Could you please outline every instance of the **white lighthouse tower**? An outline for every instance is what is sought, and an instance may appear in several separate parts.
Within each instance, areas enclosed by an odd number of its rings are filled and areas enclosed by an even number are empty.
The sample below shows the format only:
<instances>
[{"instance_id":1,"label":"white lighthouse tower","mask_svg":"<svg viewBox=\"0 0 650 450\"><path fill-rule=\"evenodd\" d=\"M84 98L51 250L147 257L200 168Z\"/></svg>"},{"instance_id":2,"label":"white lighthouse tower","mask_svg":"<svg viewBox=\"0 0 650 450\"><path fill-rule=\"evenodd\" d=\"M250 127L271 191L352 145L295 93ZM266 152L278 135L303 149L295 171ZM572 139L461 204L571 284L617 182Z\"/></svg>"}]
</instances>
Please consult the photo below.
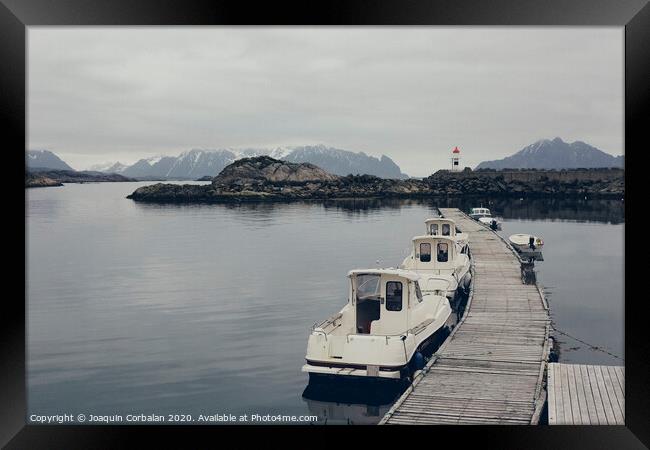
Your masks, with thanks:
<instances>
[{"instance_id":1,"label":"white lighthouse tower","mask_svg":"<svg viewBox=\"0 0 650 450\"><path fill-rule=\"evenodd\" d=\"M460 169L460 151L457 146L453 149L452 153L451 162L452 162L452 166L451 170L454 171L459 171Z\"/></svg>"}]
</instances>

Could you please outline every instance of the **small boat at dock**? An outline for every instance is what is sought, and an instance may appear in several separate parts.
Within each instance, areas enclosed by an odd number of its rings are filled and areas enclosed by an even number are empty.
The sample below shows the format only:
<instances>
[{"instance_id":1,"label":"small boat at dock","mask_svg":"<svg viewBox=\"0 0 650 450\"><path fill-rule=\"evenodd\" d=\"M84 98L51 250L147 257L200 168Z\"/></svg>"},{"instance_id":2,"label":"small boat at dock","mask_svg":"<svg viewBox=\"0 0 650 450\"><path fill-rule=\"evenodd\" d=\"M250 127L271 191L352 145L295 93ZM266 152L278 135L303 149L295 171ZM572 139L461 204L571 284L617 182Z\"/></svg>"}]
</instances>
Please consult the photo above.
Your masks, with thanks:
<instances>
[{"instance_id":1,"label":"small boat at dock","mask_svg":"<svg viewBox=\"0 0 650 450\"><path fill-rule=\"evenodd\" d=\"M477 220L482 217L491 217L491 213L489 209L487 208L479 207L477 208L471 208L470 211L469 216L474 219Z\"/></svg>"},{"instance_id":2,"label":"small boat at dock","mask_svg":"<svg viewBox=\"0 0 650 450\"><path fill-rule=\"evenodd\" d=\"M426 233L427 235L449 237L455 240L460 253L467 253L468 247L468 238L467 234L462 232L457 226L454 220L441 217L434 218L425 219Z\"/></svg>"},{"instance_id":3,"label":"small boat at dock","mask_svg":"<svg viewBox=\"0 0 650 450\"><path fill-rule=\"evenodd\" d=\"M470 265L470 260L468 255L460 251L455 239L450 236L425 235L412 238L412 247L411 254L405 258L399 268L412 271L423 277L420 286L424 293L433 293L446 296L453 306L462 290L467 292L471 280Z\"/></svg>"},{"instance_id":4,"label":"small boat at dock","mask_svg":"<svg viewBox=\"0 0 650 450\"><path fill-rule=\"evenodd\" d=\"M501 230L502 221L497 218L492 216L491 211L487 208L480 207L478 208L471 208L469 215L472 218L488 226L494 230Z\"/></svg>"},{"instance_id":5,"label":"small boat at dock","mask_svg":"<svg viewBox=\"0 0 650 450\"><path fill-rule=\"evenodd\" d=\"M508 239L510 243L517 251L522 252L537 251L541 251L544 244L542 238L533 235L520 233L511 235Z\"/></svg>"},{"instance_id":6,"label":"small boat at dock","mask_svg":"<svg viewBox=\"0 0 650 450\"><path fill-rule=\"evenodd\" d=\"M387 269L365 269L349 271L348 276L350 283L347 303L338 313L312 327L308 340L306 359L301 371L309 373L311 380L344 377L366 377L372 379L405 379L425 365L422 352L439 335L447 331L446 325L452 312L448 299L443 294L421 290L422 277L415 272L391 268Z\"/></svg>"}]
</instances>

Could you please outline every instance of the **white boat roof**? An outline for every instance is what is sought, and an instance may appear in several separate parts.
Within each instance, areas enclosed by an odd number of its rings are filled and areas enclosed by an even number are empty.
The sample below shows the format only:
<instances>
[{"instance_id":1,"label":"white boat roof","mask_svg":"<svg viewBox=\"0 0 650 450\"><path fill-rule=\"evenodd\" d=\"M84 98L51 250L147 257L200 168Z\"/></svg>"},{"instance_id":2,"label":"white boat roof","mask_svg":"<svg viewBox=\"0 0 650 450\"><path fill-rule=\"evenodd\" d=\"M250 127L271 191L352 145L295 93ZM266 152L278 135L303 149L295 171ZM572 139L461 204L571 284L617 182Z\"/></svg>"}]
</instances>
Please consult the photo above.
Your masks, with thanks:
<instances>
[{"instance_id":1,"label":"white boat roof","mask_svg":"<svg viewBox=\"0 0 650 450\"><path fill-rule=\"evenodd\" d=\"M425 220L425 224L436 222L448 222L454 224L455 224L455 221L453 219L440 217L433 217Z\"/></svg>"},{"instance_id":2,"label":"white boat roof","mask_svg":"<svg viewBox=\"0 0 650 450\"><path fill-rule=\"evenodd\" d=\"M446 240L451 242L455 241L454 237L450 236L427 235L426 235L419 235L421 236L416 236L412 238L412 242L418 241L421 240Z\"/></svg>"},{"instance_id":3,"label":"white boat roof","mask_svg":"<svg viewBox=\"0 0 650 450\"><path fill-rule=\"evenodd\" d=\"M535 240L540 239L536 237L536 236L528 234L514 234L510 236L509 235L509 240L514 243L517 244L528 244L529 242L530 237L533 237Z\"/></svg>"},{"instance_id":4,"label":"white boat roof","mask_svg":"<svg viewBox=\"0 0 650 450\"><path fill-rule=\"evenodd\" d=\"M418 281L421 277L416 273L411 271L400 269L395 269L391 268L389 269L358 269L352 270L348 272L348 277L350 277L362 274L374 274L381 275L383 274L397 276L408 279L412 281Z\"/></svg>"}]
</instances>

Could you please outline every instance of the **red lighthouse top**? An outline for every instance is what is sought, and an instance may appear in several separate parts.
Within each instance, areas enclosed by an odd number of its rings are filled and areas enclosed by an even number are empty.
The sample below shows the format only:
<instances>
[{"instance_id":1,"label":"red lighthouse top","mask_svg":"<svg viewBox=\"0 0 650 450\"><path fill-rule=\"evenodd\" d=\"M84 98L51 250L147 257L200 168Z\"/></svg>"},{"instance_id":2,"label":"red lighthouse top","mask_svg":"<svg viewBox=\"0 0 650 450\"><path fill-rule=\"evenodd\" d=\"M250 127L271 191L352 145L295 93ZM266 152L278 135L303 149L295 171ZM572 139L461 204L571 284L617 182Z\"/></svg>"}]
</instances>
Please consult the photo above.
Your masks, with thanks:
<instances>
[{"instance_id":1,"label":"red lighthouse top","mask_svg":"<svg viewBox=\"0 0 650 450\"><path fill-rule=\"evenodd\" d=\"M453 151L452 153L456 154L460 153L460 151L457 146L456 146Z\"/></svg>"}]
</instances>

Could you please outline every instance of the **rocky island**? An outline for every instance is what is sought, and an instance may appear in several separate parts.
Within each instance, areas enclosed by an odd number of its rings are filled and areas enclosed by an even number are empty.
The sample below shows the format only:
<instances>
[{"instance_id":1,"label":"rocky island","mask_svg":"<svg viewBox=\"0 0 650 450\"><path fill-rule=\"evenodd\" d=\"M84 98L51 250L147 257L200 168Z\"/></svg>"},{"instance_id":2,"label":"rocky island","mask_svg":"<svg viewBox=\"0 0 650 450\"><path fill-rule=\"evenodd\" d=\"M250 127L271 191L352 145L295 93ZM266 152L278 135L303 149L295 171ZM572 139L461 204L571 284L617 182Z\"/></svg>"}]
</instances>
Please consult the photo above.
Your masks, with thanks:
<instances>
[{"instance_id":1,"label":"rocky island","mask_svg":"<svg viewBox=\"0 0 650 450\"><path fill-rule=\"evenodd\" d=\"M50 169L30 169L25 174L25 187L40 187L61 186L65 183L111 182L123 182L136 181L135 179L129 178L119 174L90 171L60 170Z\"/></svg>"},{"instance_id":2,"label":"rocky island","mask_svg":"<svg viewBox=\"0 0 650 450\"><path fill-rule=\"evenodd\" d=\"M26 173L25 180L25 188L40 187L44 187L63 186L63 183L60 182L46 176L39 174L34 174Z\"/></svg>"},{"instance_id":3,"label":"rocky island","mask_svg":"<svg viewBox=\"0 0 650 450\"><path fill-rule=\"evenodd\" d=\"M424 179L385 179L369 175L333 175L310 163L293 163L272 158L267 155L237 160L222 170L212 181L211 185L177 185L160 183L139 188L127 197L136 201L166 203L170 202L179 203L203 202L214 203L309 200L365 198L414 198L467 195L482 195L527 197L532 196L624 196L624 171L620 169L525 170L485 170L473 171L468 168L461 172L439 171Z\"/></svg>"}]
</instances>

